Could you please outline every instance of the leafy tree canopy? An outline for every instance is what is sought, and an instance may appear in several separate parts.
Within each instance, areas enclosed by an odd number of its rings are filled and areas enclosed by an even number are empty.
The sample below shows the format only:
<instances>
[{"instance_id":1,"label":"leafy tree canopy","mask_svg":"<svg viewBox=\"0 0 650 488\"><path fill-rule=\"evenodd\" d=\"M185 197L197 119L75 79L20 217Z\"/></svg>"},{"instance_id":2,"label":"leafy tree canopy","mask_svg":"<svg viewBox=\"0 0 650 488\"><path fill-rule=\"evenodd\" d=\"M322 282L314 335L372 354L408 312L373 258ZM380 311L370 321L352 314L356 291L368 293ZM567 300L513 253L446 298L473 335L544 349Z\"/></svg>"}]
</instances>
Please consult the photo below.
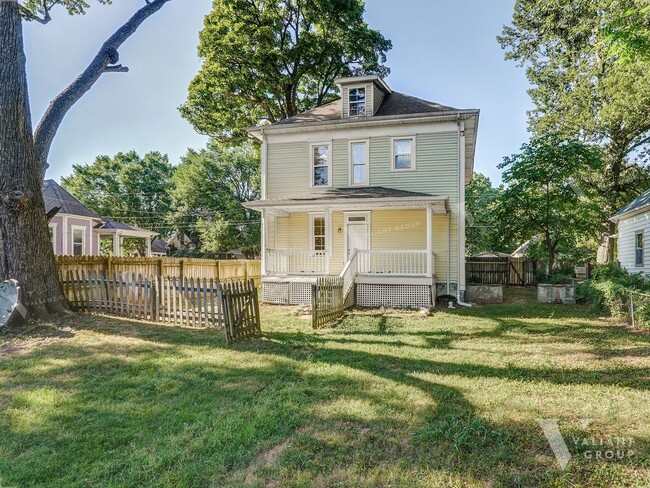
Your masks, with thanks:
<instances>
[{"instance_id":1,"label":"leafy tree canopy","mask_svg":"<svg viewBox=\"0 0 650 488\"><path fill-rule=\"evenodd\" d=\"M499 168L504 169L503 178L506 187L500 198L497 213L502 225L502 232L515 237L522 242L539 235L546 252L545 257L551 271L554 267L558 251L580 247L584 241L595 236L598 222L603 218L602 209L594 200L592 188L581 184L586 173L598 171L602 164L599 150L575 140L564 140L553 134L537 138L522 146L520 152L504 159Z\"/></svg>"},{"instance_id":2,"label":"leafy tree canopy","mask_svg":"<svg viewBox=\"0 0 650 488\"><path fill-rule=\"evenodd\" d=\"M200 33L199 55L205 60L201 69L190 85L187 102L180 109L182 114L199 132L210 135L223 142L243 140L246 136L244 128L265 122L274 122L287 118L331 100L335 95L334 79L338 77L360 74L388 74L389 69L383 64L392 45L379 31L370 29L363 19L364 3L359 0L215 0L212 12L206 16L204 29Z\"/></svg>"},{"instance_id":3,"label":"leafy tree canopy","mask_svg":"<svg viewBox=\"0 0 650 488\"><path fill-rule=\"evenodd\" d=\"M85 205L101 215L115 220L158 232L164 235L168 234L167 216L171 211L171 201L170 186L174 169L166 156L158 152L150 152L141 157L134 151L119 153L113 157L99 155L91 165L74 165L72 175L62 179L63 186Z\"/></svg>"},{"instance_id":4,"label":"leafy tree canopy","mask_svg":"<svg viewBox=\"0 0 650 488\"><path fill-rule=\"evenodd\" d=\"M616 26L626 18L628 11L641 3L636 0L517 0L511 26L505 26L499 40L503 48L507 49L506 58L515 60L526 67L527 77L533 86L529 91L535 107L530 114L530 128L536 136L553 133L599 145L603 148L604 164L601 170L586 176L585 181L596 190L602 206L608 216L650 185L650 174L645 166L642 153L650 141L650 60L638 58L628 63L619 63L619 57L611 48L611 30L607 26Z\"/></svg>"},{"instance_id":5,"label":"leafy tree canopy","mask_svg":"<svg viewBox=\"0 0 650 488\"><path fill-rule=\"evenodd\" d=\"M241 205L242 202L260 199L260 190L259 147L252 142L235 147L225 147L213 141L206 148L200 151L190 149L174 173L172 193L175 211L170 220L179 236L188 235L203 255L212 255L238 248L251 257L259 252L260 232L261 227L259 214L248 210Z\"/></svg>"},{"instance_id":6,"label":"leafy tree canopy","mask_svg":"<svg viewBox=\"0 0 650 488\"><path fill-rule=\"evenodd\" d=\"M483 252L511 252L518 246L518 242L504 233L496 211L499 199L503 193L504 189L503 185L493 186L490 178L480 173L474 173L472 182L466 189L466 247L468 254L472 255Z\"/></svg>"},{"instance_id":7,"label":"leafy tree canopy","mask_svg":"<svg viewBox=\"0 0 650 488\"><path fill-rule=\"evenodd\" d=\"M605 39L605 44L610 47L613 53L620 55L624 62L632 62L639 57L650 60L650 4L645 0L631 0L626 3L627 10L617 9L609 24L604 27Z\"/></svg>"}]
</instances>

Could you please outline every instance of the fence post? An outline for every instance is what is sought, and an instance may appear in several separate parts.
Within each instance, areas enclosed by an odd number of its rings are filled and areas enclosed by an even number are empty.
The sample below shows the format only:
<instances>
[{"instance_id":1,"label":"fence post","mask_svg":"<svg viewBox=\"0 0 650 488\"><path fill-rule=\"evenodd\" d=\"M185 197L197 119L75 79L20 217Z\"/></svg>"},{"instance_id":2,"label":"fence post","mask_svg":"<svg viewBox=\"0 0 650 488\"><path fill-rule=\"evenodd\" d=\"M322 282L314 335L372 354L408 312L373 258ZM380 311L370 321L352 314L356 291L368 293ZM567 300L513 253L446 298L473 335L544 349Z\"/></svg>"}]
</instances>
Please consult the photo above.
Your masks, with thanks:
<instances>
[{"instance_id":1,"label":"fence post","mask_svg":"<svg viewBox=\"0 0 650 488\"><path fill-rule=\"evenodd\" d=\"M164 276L164 261L163 263L164 258L163 257L159 257L161 258L158 258L158 273L160 277Z\"/></svg>"},{"instance_id":2,"label":"fence post","mask_svg":"<svg viewBox=\"0 0 650 488\"><path fill-rule=\"evenodd\" d=\"M630 307L631 313L632 327L635 328L635 323L634 304L633 295L631 291L629 292L630 298Z\"/></svg>"}]
</instances>

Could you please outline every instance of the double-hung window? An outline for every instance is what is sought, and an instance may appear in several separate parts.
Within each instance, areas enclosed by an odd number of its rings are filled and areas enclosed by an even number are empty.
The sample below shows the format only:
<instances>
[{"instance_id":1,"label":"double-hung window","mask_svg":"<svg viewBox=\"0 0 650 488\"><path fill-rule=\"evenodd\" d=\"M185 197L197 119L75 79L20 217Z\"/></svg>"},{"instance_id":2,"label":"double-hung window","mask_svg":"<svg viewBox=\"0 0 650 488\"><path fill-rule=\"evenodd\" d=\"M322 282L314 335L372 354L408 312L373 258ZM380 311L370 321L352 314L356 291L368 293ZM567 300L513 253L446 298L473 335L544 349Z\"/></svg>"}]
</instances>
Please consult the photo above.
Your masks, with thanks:
<instances>
[{"instance_id":1,"label":"double-hung window","mask_svg":"<svg viewBox=\"0 0 650 488\"><path fill-rule=\"evenodd\" d=\"M635 266L640 267L644 265L644 231L640 231L635 234Z\"/></svg>"},{"instance_id":2,"label":"double-hung window","mask_svg":"<svg viewBox=\"0 0 650 488\"><path fill-rule=\"evenodd\" d=\"M349 105L349 116L366 116L366 89L362 87L363 88L351 88L349 91L348 101Z\"/></svg>"},{"instance_id":3,"label":"double-hung window","mask_svg":"<svg viewBox=\"0 0 650 488\"><path fill-rule=\"evenodd\" d=\"M314 144L311 146L312 150L312 186L330 186L331 177L330 172L331 167L330 160L330 144Z\"/></svg>"},{"instance_id":4,"label":"double-hung window","mask_svg":"<svg viewBox=\"0 0 650 488\"><path fill-rule=\"evenodd\" d=\"M368 141L354 141L350 143L350 160L351 172L350 185L368 185L369 178L368 163Z\"/></svg>"},{"instance_id":5,"label":"double-hung window","mask_svg":"<svg viewBox=\"0 0 650 488\"><path fill-rule=\"evenodd\" d=\"M85 251L85 229L80 227L81 228L72 227L73 247L73 256L83 256Z\"/></svg>"},{"instance_id":6,"label":"double-hung window","mask_svg":"<svg viewBox=\"0 0 650 488\"><path fill-rule=\"evenodd\" d=\"M49 225L49 229L50 241L51 241L54 253L56 254L57 250L56 241L57 237L56 234L57 224L55 223L50 223Z\"/></svg>"},{"instance_id":7,"label":"double-hung window","mask_svg":"<svg viewBox=\"0 0 650 488\"><path fill-rule=\"evenodd\" d=\"M414 139L413 137L406 138L393 138L392 159L392 169L395 171L406 171L415 169Z\"/></svg>"},{"instance_id":8,"label":"double-hung window","mask_svg":"<svg viewBox=\"0 0 650 488\"><path fill-rule=\"evenodd\" d=\"M326 251L326 220L324 215L311 215L312 221L312 250L318 253L322 253Z\"/></svg>"}]
</instances>

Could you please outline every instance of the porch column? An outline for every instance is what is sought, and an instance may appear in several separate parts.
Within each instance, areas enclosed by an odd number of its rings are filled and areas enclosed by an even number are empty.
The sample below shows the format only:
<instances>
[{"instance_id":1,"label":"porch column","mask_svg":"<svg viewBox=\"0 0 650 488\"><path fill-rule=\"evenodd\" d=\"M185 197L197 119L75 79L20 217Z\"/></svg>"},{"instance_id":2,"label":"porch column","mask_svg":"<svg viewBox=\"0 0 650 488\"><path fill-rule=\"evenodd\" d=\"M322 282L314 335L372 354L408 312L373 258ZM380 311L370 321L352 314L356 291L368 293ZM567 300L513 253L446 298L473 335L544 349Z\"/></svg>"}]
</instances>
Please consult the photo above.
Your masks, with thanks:
<instances>
[{"instance_id":1,"label":"porch column","mask_svg":"<svg viewBox=\"0 0 650 488\"><path fill-rule=\"evenodd\" d=\"M120 247L119 236L116 231L116 233L112 235L113 241L113 256L117 257L120 256Z\"/></svg>"},{"instance_id":2,"label":"porch column","mask_svg":"<svg viewBox=\"0 0 650 488\"><path fill-rule=\"evenodd\" d=\"M431 204L427 204L426 213L427 211L427 277L433 277L433 233L432 224L433 210Z\"/></svg>"},{"instance_id":3,"label":"porch column","mask_svg":"<svg viewBox=\"0 0 650 488\"><path fill-rule=\"evenodd\" d=\"M263 209L261 212L261 226L262 230L261 235L261 249L260 253L261 263L261 275L264 276L267 274L266 262L267 246L268 239L267 232L267 227L266 210Z\"/></svg>"},{"instance_id":4,"label":"porch column","mask_svg":"<svg viewBox=\"0 0 650 488\"><path fill-rule=\"evenodd\" d=\"M151 249L152 239L151 237L147 237L145 240L145 253L146 257L151 257L152 255Z\"/></svg>"}]
</instances>

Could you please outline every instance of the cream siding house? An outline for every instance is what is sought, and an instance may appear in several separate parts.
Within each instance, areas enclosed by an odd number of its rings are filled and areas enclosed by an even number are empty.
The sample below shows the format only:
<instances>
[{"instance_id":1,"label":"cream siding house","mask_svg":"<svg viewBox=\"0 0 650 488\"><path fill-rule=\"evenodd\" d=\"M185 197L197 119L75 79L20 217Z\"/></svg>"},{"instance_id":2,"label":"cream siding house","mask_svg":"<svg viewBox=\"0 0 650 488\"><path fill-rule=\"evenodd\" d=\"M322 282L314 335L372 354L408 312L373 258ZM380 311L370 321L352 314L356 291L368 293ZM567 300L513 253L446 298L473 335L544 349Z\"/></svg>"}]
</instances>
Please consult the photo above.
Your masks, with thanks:
<instances>
[{"instance_id":1,"label":"cream siding house","mask_svg":"<svg viewBox=\"0 0 650 488\"><path fill-rule=\"evenodd\" d=\"M618 260L622 267L633 273L641 272L650 274L650 250L648 246L650 242L650 189L624 207L610 219L618 224Z\"/></svg>"},{"instance_id":2,"label":"cream siding house","mask_svg":"<svg viewBox=\"0 0 650 488\"><path fill-rule=\"evenodd\" d=\"M244 205L261 213L263 230L262 237L263 295L266 301L281 303L310 303L312 283L321 275L342 275L351 294L360 306L432 306L438 294L453 294L462 297L464 291L465 217L465 186L471 182L479 111L461 110L395 92L377 75L338 79L341 99L275 124L253 128L249 131L262 141L262 199Z\"/></svg>"}]
</instances>

